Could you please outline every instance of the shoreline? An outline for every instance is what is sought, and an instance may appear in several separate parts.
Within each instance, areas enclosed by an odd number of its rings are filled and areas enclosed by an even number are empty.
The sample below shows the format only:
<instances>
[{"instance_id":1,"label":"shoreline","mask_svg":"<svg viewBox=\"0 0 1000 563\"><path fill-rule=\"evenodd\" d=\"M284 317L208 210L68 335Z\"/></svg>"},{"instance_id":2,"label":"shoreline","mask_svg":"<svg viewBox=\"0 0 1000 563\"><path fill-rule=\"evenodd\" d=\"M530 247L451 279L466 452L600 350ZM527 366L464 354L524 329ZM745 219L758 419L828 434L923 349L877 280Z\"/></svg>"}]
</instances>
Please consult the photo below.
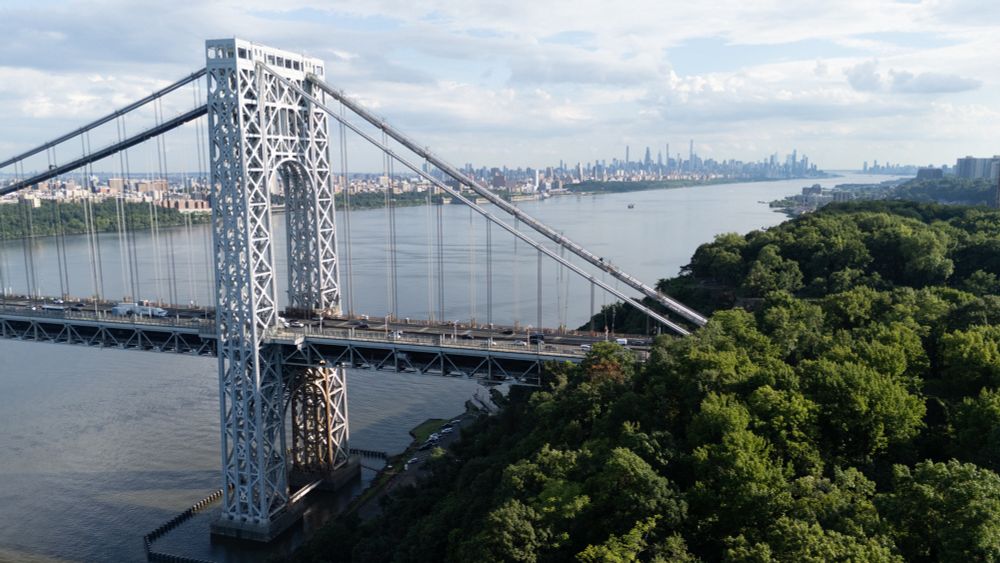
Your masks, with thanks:
<instances>
[{"instance_id":1,"label":"shoreline","mask_svg":"<svg viewBox=\"0 0 1000 563\"><path fill-rule=\"evenodd\" d=\"M445 449L461 440L461 428L491 413L486 407L476 405L472 398L466 402L466 410L450 419L429 418L409 431L414 440L402 451L388 457L385 466L379 471L371 482L343 511L337 518L347 517L356 515L362 520L369 520L381 514L381 499L398 488L416 484L424 475L424 462L432 457L435 449ZM418 453L427 443L427 435L446 426L451 427L456 430L444 436L424 453ZM420 460L411 464L412 459Z\"/></svg>"},{"instance_id":2,"label":"shoreline","mask_svg":"<svg viewBox=\"0 0 1000 563\"><path fill-rule=\"evenodd\" d=\"M570 185L545 197L537 193L512 195L510 199L512 203L543 200L551 197L570 196L584 196L625 193L741 183L751 183L809 179L810 177L801 178L715 179L706 181L698 180L668 180L623 182L609 181L605 182L589 181ZM427 205L445 205L451 202L450 198L438 195L439 200L428 202L427 193L408 192L404 194L396 194L393 207L421 207ZM350 211L361 211L385 209L384 193L366 192L351 197L361 199L356 203L352 201ZM0 236L0 242L31 240L62 236L79 236L89 234L86 230L73 229L65 232L38 234L31 236ZM190 212L192 226L210 224L212 211ZM60 201L60 206L64 207L64 213L82 209L83 204L78 201ZM337 212L345 210L343 194L338 194L335 204ZM113 225L107 228L95 230L99 234L117 234L117 228ZM186 222L159 226L161 230L187 227ZM284 204L272 204L272 213L284 213ZM580 186L604 186L597 189L573 189ZM469 194L478 203L489 203L473 194ZM6 206L15 204L1 204L0 209L1 217ZM838 177L832 173L817 178Z\"/></svg>"}]
</instances>

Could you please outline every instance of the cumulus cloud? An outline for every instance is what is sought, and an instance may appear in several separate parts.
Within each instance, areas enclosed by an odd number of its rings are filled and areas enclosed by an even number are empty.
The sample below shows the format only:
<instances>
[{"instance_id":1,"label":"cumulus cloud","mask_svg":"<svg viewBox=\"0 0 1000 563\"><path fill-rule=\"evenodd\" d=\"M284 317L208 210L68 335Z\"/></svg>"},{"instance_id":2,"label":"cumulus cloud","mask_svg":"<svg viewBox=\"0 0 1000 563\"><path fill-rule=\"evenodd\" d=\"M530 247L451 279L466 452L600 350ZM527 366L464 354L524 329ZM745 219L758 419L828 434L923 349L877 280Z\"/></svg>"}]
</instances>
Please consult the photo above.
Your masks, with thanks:
<instances>
[{"instance_id":1,"label":"cumulus cloud","mask_svg":"<svg viewBox=\"0 0 1000 563\"><path fill-rule=\"evenodd\" d=\"M891 89L896 92L916 94L952 93L978 89L982 85L981 81L952 74L946 74L931 72L916 74L904 71L889 71L892 79Z\"/></svg>"},{"instance_id":2,"label":"cumulus cloud","mask_svg":"<svg viewBox=\"0 0 1000 563\"><path fill-rule=\"evenodd\" d=\"M801 5L748 3L738 0L682 4L637 0L625 10L601 0L523 0L472 4L456 0L284 0L278 10L272 0L173 0L169 12L151 0L51 0L42 11L31 1L7 0L0 12L10 32L0 36L0 131L17 133L0 142L29 146L59 133L57 126L75 125L184 75L203 63L202 43L205 38L236 35L326 59L330 82L374 106L389 120L456 160L488 164L545 165L550 154L578 161L616 154L625 142L650 144L697 135L700 146L749 151L703 156L754 158L801 143L819 147L823 133L837 131L841 141L829 144L830 161L810 150L821 166L840 166L863 159L841 140L852 132L871 140L875 133L913 140L915 124L940 111L933 103L976 104L980 107L995 105L999 81L980 72L1000 63L1000 20L983 18L974 26L952 17L954 0L917 3L863 0ZM693 39L714 39L727 48L727 65L715 64L693 48L679 78L669 55ZM868 158L933 160L909 145L902 154L864 155ZM892 119L890 133L872 126ZM976 146L962 146L960 153L976 152ZM1000 118L987 116L988 123L1000 126ZM879 136L878 146L893 146Z\"/></svg>"},{"instance_id":3,"label":"cumulus cloud","mask_svg":"<svg viewBox=\"0 0 1000 563\"><path fill-rule=\"evenodd\" d=\"M844 72L851 87L858 91L866 92L879 91L882 87L882 76L877 72L878 62L874 60L863 62L848 68Z\"/></svg>"}]
</instances>

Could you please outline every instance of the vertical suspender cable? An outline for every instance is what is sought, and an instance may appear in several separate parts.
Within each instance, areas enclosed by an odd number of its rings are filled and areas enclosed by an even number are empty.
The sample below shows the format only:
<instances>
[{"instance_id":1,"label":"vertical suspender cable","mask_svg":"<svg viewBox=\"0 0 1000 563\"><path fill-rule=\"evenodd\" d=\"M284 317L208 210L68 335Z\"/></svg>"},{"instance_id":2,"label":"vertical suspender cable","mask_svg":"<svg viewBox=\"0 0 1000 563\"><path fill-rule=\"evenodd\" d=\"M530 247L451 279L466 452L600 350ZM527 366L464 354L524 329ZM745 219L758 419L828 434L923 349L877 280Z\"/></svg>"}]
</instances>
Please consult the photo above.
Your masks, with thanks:
<instances>
[{"instance_id":1,"label":"vertical suspender cable","mask_svg":"<svg viewBox=\"0 0 1000 563\"><path fill-rule=\"evenodd\" d=\"M354 314L354 291L351 234L351 208L350 189L347 158L346 133L346 128L341 122L340 129L340 155L342 175L342 186L344 194L345 239L347 259L346 266L348 282L347 289L348 317L352 318ZM345 116L345 107L341 103L341 117Z\"/></svg>"},{"instance_id":2,"label":"vertical suspender cable","mask_svg":"<svg viewBox=\"0 0 1000 563\"><path fill-rule=\"evenodd\" d=\"M122 207L122 198L121 194L117 194L114 199L116 228L118 236L118 243L119 255L122 279L122 289L123 297L131 293L129 283L130 276L129 271L129 264L126 258L126 248Z\"/></svg>"},{"instance_id":3,"label":"vertical suspender cable","mask_svg":"<svg viewBox=\"0 0 1000 563\"><path fill-rule=\"evenodd\" d=\"M492 337L493 315L493 269L492 246L492 222L484 218L486 226L486 241L487 293L487 323L491 329L491 339Z\"/></svg>"},{"instance_id":4,"label":"vertical suspender cable","mask_svg":"<svg viewBox=\"0 0 1000 563\"><path fill-rule=\"evenodd\" d=\"M29 296L33 299L37 297L35 267L33 249L33 237L32 210L33 200L24 199L22 203L22 240L24 253L26 283Z\"/></svg>"},{"instance_id":5,"label":"vertical suspender cable","mask_svg":"<svg viewBox=\"0 0 1000 563\"><path fill-rule=\"evenodd\" d=\"M520 316L519 276L518 243L518 238L514 236L513 247L512 276L513 308L513 327L519 326ZM519 221L515 216L514 221L514 229L519 231Z\"/></svg>"},{"instance_id":6,"label":"vertical suspender cable","mask_svg":"<svg viewBox=\"0 0 1000 563\"><path fill-rule=\"evenodd\" d=\"M163 297L160 244L158 222L158 214L151 196L148 203L149 225L153 248L154 282L157 304L163 304ZM162 153L160 150L161 137L157 137L154 147L157 159L157 170L161 179L163 176L163 168ZM153 107L154 115L154 122L159 126L160 120L155 102ZM150 180L150 186L154 194L159 183Z\"/></svg>"},{"instance_id":7,"label":"vertical suspender cable","mask_svg":"<svg viewBox=\"0 0 1000 563\"><path fill-rule=\"evenodd\" d=\"M564 272L562 264L559 264L556 270L555 275L556 304L557 325L561 331L564 325L562 315L563 310L562 279ZM564 252L561 246L559 249L559 254L560 258L564 258Z\"/></svg>"},{"instance_id":8,"label":"vertical suspender cable","mask_svg":"<svg viewBox=\"0 0 1000 563\"><path fill-rule=\"evenodd\" d=\"M67 254L65 219L59 202L57 199L56 204L57 213L59 217L58 227L58 236L61 240L61 259L64 267L63 271L65 276L65 280L66 294L71 296L72 292L70 285L70 275Z\"/></svg>"},{"instance_id":9,"label":"vertical suspender cable","mask_svg":"<svg viewBox=\"0 0 1000 563\"><path fill-rule=\"evenodd\" d=\"M537 309L536 329L541 333L542 325L543 302L542 299L542 272L543 254L540 250L537 256L537 293L536 297Z\"/></svg>"},{"instance_id":10,"label":"vertical suspender cable","mask_svg":"<svg viewBox=\"0 0 1000 563\"><path fill-rule=\"evenodd\" d=\"M589 331L592 335L594 331L595 304L595 288L594 284L590 284L590 308L589 327Z\"/></svg>"},{"instance_id":11,"label":"vertical suspender cable","mask_svg":"<svg viewBox=\"0 0 1000 563\"><path fill-rule=\"evenodd\" d=\"M563 269L564 288L563 299L563 306L561 322L560 324L565 328L568 323L568 312L570 297L570 285L572 276L570 276L568 270ZM562 253L564 258L565 252L563 249Z\"/></svg>"},{"instance_id":12,"label":"vertical suspender cable","mask_svg":"<svg viewBox=\"0 0 1000 563\"><path fill-rule=\"evenodd\" d=\"M6 305L7 287L9 273L9 266L7 258L6 245L7 236L5 216L6 205L0 208L0 296L3 300L3 304ZM16 166L15 168L15 176L16 174Z\"/></svg>"},{"instance_id":13,"label":"vertical suspender cable","mask_svg":"<svg viewBox=\"0 0 1000 563\"><path fill-rule=\"evenodd\" d=\"M60 289L60 297L64 298L68 295L66 280L64 260L65 253L63 253L61 231L61 211L58 199L52 200L51 210L53 225L52 230L56 245L55 250L58 268L58 272Z\"/></svg>"},{"instance_id":14,"label":"vertical suspender cable","mask_svg":"<svg viewBox=\"0 0 1000 563\"><path fill-rule=\"evenodd\" d=\"M151 198L148 204L149 225L153 248L154 280L154 286L156 294L156 300L158 304L162 304L163 298L161 273L160 264L161 259L158 228L157 215L153 202Z\"/></svg>"},{"instance_id":15,"label":"vertical suspender cable","mask_svg":"<svg viewBox=\"0 0 1000 563\"><path fill-rule=\"evenodd\" d=\"M188 286L189 305L194 306L197 302L197 298L195 293L194 270L194 246L192 234L192 222L190 213L184 215L185 222L186 244L185 244L188 263L187 267L188 271Z\"/></svg>"},{"instance_id":16,"label":"vertical suspender cable","mask_svg":"<svg viewBox=\"0 0 1000 563\"><path fill-rule=\"evenodd\" d=\"M441 321L445 321L445 291L444 268L444 231L443 227L444 199L444 195L439 187L434 186L435 193L440 200L437 202L436 213L436 248L437 268L438 312L438 316ZM427 165L426 159L424 164Z\"/></svg>"},{"instance_id":17,"label":"vertical suspender cable","mask_svg":"<svg viewBox=\"0 0 1000 563\"><path fill-rule=\"evenodd\" d=\"M87 241L88 241L88 251L91 264L91 278L93 290L92 296L95 300L99 300L102 293L103 293L99 279L98 271L101 267L100 260L96 245L96 227L94 220L92 201L92 197L93 193L90 184L90 179L92 176L92 164L87 167L88 172L86 181L88 189L87 197L83 201L83 210ZM84 154L90 154L90 140L89 131L80 136Z\"/></svg>"},{"instance_id":18,"label":"vertical suspender cable","mask_svg":"<svg viewBox=\"0 0 1000 563\"><path fill-rule=\"evenodd\" d=\"M469 252L469 271L470 275L469 290L469 306L470 324L474 327L476 316L476 285L477 281L476 270L476 238L473 208L469 208L469 240L468 244Z\"/></svg>"},{"instance_id":19,"label":"vertical suspender cable","mask_svg":"<svg viewBox=\"0 0 1000 563\"><path fill-rule=\"evenodd\" d=\"M202 125L202 120L198 118L195 122L196 145L199 185L205 180L202 187L207 190L207 194L210 198L215 186L210 185L210 174L208 173L209 159L206 154L207 144L204 137L205 131ZM209 297L206 302L206 306L215 304L216 294L214 290L214 259L211 249L212 225L210 223L202 242L204 247L203 257L206 279L206 285L209 289ZM194 103L196 107L202 102L200 81L194 81L193 88ZM193 252L193 245L190 251Z\"/></svg>"},{"instance_id":20,"label":"vertical suspender cable","mask_svg":"<svg viewBox=\"0 0 1000 563\"><path fill-rule=\"evenodd\" d=\"M399 313L398 272L398 267L396 215L396 203L394 198L393 177L394 168L393 163L393 159L387 155L390 199L390 262L391 272L392 310L394 318L398 319Z\"/></svg>"},{"instance_id":21,"label":"vertical suspender cable","mask_svg":"<svg viewBox=\"0 0 1000 563\"><path fill-rule=\"evenodd\" d=\"M427 300L427 308L428 320L433 322L435 318L433 270L434 252L433 237L432 233L433 227L433 210L432 206L433 202L432 196L433 192L433 185L425 191L426 199L426 229L425 227L426 241L425 247L427 250L427 278L426 282Z\"/></svg>"},{"instance_id":22,"label":"vertical suspender cable","mask_svg":"<svg viewBox=\"0 0 1000 563\"><path fill-rule=\"evenodd\" d=\"M169 272L167 279L169 300L170 304L175 305L179 304L178 292L177 290L176 259L174 249L174 239L171 231L169 230L163 235L166 237ZM161 175L165 192L169 201L170 186L167 148L165 135L158 135L157 137L160 160L161 160ZM162 98L158 98L154 107L158 114L158 123L163 123L163 117ZM158 213L154 213L157 223L157 231L159 235Z\"/></svg>"},{"instance_id":23,"label":"vertical suspender cable","mask_svg":"<svg viewBox=\"0 0 1000 563\"><path fill-rule=\"evenodd\" d=\"M121 193L116 199L116 212L118 216L119 243L123 272L123 283L127 275L127 282L123 284L123 291L128 292L130 298L134 301L139 298L136 276L132 253L128 208L126 200L126 193L130 187L130 168L127 149L119 153L119 162L122 179ZM119 141L125 138L125 130L124 115L116 121Z\"/></svg>"}]
</instances>

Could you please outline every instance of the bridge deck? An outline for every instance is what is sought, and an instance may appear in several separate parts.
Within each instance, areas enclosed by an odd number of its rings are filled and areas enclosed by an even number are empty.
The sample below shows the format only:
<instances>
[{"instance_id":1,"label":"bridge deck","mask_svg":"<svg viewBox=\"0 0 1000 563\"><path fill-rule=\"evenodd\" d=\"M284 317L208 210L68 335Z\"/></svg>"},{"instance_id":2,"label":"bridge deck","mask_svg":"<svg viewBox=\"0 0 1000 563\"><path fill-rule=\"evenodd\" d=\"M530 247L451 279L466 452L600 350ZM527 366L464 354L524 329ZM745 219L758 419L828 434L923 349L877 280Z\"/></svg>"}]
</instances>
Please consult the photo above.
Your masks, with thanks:
<instances>
[{"instance_id":1,"label":"bridge deck","mask_svg":"<svg viewBox=\"0 0 1000 563\"><path fill-rule=\"evenodd\" d=\"M354 328L320 328L307 325L300 328L274 328L268 336L268 342L280 347L284 363L296 365L315 365L322 360L331 365L342 364L348 367L474 378L486 381L510 381L525 384L537 384L543 363L549 361L579 362L586 352L578 345L541 343L529 345L522 341L493 339L466 340L447 334L398 333L388 330L361 330ZM35 310L22 306L0 307L0 337L17 340L71 344L97 347L214 356L217 348L215 321L196 318L147 318L114 316L102 311L61 311Z\"/></svg>"}]
</instances>

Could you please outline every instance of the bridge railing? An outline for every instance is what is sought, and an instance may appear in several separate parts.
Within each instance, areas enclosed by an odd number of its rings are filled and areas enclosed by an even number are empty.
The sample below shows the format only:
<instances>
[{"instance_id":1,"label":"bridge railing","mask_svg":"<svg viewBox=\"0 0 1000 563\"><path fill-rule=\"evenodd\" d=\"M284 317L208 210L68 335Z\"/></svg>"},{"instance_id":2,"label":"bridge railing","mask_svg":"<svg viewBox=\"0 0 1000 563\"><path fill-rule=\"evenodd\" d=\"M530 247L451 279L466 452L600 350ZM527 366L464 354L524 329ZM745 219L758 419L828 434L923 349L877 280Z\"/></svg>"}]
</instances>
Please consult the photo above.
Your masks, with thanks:
<instances>
[{"instance_id":1,"label":"bridge railing","mask_svg":"<svg viewBox=\"0 0 1000 563\"><path fill-rule=\"evenodd\" d=\"M0 305L0 312L5 314L42 319L68 319L98 321L102 323L112 323L124 325L156 326L183 329L198 329L199 333L215 334L214 320L208 320L201 318L162 317L130 316L113 315L104 311L94 311L50 310L20 306L6 305Z\"/></svg>"},{"instance_id":2,"label":"bridge railing","mask_svg":"<svg viewBox=\"0 0 1000 563\"><path fill-rule=\"evenodd\" d=\"M544 355L563 356L583 355L586 351L577 346L550 344L519 344L513 341L486 338L471 340L456 338L443 334L425 334L405 333L394 336L392 331L380 333L376 331L335 328L319 328L307 326L300 329L274 328L269 333L271 337L293 339L299 336L336 338L346 340L365 341L394 344L409 344L453 348L531 353Z\"/></svg>"}]
</instances>

